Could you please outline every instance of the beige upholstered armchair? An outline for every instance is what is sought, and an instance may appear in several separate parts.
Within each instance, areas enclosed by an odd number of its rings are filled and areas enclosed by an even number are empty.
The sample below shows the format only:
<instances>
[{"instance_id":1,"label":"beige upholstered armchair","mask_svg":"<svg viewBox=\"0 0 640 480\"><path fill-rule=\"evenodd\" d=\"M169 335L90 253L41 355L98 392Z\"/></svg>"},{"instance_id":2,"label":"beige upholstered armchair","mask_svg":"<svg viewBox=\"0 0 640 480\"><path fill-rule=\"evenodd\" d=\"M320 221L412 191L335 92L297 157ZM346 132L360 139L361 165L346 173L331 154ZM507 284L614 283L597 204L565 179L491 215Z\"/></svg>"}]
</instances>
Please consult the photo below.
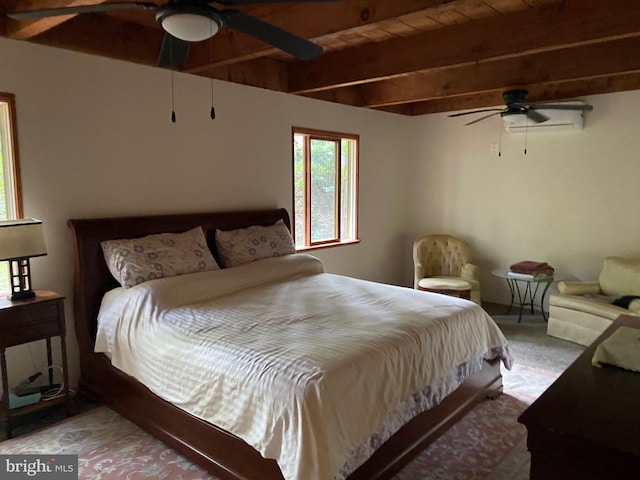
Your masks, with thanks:
<instances>
[{"instance_id":1,"label":"beige upholstered armchair","mask_svg":"<svg viewBox=\"0 0 640 480\"><path fill-rule=\"evenodd\" d=\"M415 241L413 247L414 269L414 289L421 288L420 282L424 279L441 279L445 282L449 279L468 282L470 289L470 300L480 305L481 301L478 266L469 263L470 251L467 242L453 236L444 234L426 236Z\"/></svg>"},{"instance_id":2,"label":"beige upholstered armchair","mask_svg":"<svg viewBox=\"0 0 640 480\"><path fill-rule=\"evenodd\" d=\"M580 282L559 282L558 287L559 293L550 296L547 334L586 346L590 345L619 315L633 315L640 316L640 258L606 257L598 281Z\"/></svg>"}]
</instances>

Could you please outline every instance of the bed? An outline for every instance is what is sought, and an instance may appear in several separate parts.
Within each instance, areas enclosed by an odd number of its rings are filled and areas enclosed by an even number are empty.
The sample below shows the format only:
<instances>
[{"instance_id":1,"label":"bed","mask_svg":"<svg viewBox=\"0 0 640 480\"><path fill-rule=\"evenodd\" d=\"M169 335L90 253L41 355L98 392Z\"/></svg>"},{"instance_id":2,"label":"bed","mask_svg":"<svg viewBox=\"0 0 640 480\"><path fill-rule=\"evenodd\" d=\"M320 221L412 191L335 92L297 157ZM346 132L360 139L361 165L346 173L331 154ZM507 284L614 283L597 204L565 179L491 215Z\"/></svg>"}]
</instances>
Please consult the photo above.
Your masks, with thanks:
<instances>
[{"instance_id":1,"label":"bed","mask_svg":"<svg viewBox=\"0 0 640 480\"><path fill-rule=\"evenodd\" d=\"M262 210L70 220L69 225L73 233L75 253L74 294L74 312L76 332L79 345L81 371L80 388L82 392L101 401L194 462L223 479L248 479L283 480L285 472L295 471L279 465L275 460L263 457L258 450L231 432L164 399L131 375L112 365L112 357L96 352L97 320L104 297L120 287L107 266L100 243L107 240L133 238L169 232L183 232L196 227L202 227L209 248L215 258L219 257L214 236L216 230L229 231L257 225L269 226L281 220L289 228L289 217L285 209ZM348 480L389 478L479 402L488 397L494 397L501 392L500 355L494 355L435 406L411 419L375 449L368 459L356 468L345 470ZM456 299L441 300L443 306L466 311L467 305L477 313L482 310L468 302ZM503 344L502 361L509 363L508 349ZM315 281L315 277L305 275L303 281L296 279L299 284ZM405 289L414 301L422 292ZM368 289L386 288L369 283L364 286ZM245 276L263 276L253 273L251 264ZM426 292L422 298L442 298ZM402 294L401 287L388 287L397 289L394 294ZM311 289L324 288L312 283ZM347 283L353 280L333 278Z\"/></svg>"}]
</instances>

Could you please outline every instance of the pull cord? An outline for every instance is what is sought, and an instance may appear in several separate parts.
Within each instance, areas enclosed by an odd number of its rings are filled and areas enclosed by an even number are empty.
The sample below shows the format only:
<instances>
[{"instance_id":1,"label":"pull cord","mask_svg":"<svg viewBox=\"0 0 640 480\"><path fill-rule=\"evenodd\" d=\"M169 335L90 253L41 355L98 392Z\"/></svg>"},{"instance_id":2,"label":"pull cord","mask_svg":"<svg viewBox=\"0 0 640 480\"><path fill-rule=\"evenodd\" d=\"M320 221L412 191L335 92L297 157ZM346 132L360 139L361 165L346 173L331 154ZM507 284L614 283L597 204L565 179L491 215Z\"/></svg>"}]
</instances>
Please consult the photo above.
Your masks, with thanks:
<instances>
[{"instance_id":1,"label":"pull cord","mask_svg":"<svg viewBox=\"0 0 640 480\"><path fill-rule=\"evenodd\" d=\"M500 115L499 130L499 140L498 153L498 157L501 157L501 147L502 141L503 125L502 118Z\"/></svg>"},{"instance_id":2,"label":"pull cord","mask_svg":"<svg viewBox=\"0 0 640 480\"><path fill-rule=\"evenodd\" d=\"M212 120L215 120L216 116L215 108L214 105L213 78L212 76L210 81L211 91L211 103L210 116ZM210 23L210 27L211 37L209 41L209 64L212 65L213 63L213 25L211 20Z\"/></svg>"},{"instance_id":3,"label":"pull cord","mask_svg":"<svg viewBox=\"0 0 640 480\"><path fill-rule=\"evenodd\" d=\"M172 105L171 119L172 123L176 123L176 117L174 105L175 104L174 93L174 73L172 69L171 74L171 107Z\"/></svg>"},{"instance_id":4,"label":"pull cord","mask_svg":"<svg viewBox=\"0 0 640 480\"><path fill-rule=\"evenodd\" d=\"M172 109L171 116L171 122L176 123L175 105L174 90L174 72L172 68L170 74L171 96L171 105ZM168 42L169 47L170 65L173 65L173 46L172 42Z\"/></svg>"}]
</instances>

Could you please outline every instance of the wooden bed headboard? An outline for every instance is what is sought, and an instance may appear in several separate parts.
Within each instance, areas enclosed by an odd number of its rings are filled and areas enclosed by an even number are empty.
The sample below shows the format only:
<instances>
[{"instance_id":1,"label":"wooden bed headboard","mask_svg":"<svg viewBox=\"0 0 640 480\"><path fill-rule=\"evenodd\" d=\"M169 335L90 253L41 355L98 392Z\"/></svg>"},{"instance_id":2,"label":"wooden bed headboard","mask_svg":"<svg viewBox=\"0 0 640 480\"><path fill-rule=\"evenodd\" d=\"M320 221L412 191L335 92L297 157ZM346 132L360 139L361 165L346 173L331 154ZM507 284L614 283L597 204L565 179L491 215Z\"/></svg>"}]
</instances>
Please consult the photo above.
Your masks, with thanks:
<instances>
[{"instance_id":1,"label":"wooden bed headboard","mask_svg":"<svg viewBox=\"0 0 640 480\"><path fill-rule=\"evenodd\" d=\"M290 220L286 209L255 210L183 214L121 217L88 219L69 219L68 224L72 231L74 244L74 296L73 301L76 333L82 358L93 353L97 324L97 316L103 295L109 290L118 286L107 267L100 244L103 240L141 237L146 235L169 232L174 233L182 232L198 226L202 226L210 249L217 260L214 236L216 229L229 230L256 225L269 226L281 218L290 230Z\"/></svg>"}]
</instances>

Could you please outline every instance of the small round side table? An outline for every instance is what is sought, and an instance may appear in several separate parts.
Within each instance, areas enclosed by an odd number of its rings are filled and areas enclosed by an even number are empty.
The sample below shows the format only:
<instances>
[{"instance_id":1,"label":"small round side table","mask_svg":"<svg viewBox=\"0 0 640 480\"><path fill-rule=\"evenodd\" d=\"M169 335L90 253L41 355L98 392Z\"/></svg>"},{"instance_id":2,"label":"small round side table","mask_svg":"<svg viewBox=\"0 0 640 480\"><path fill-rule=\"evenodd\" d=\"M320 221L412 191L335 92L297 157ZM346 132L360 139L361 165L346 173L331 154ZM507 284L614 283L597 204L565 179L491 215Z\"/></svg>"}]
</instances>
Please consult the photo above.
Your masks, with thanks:
<instances>
[{"instance_id":1,"label":"small round side table","mask_svg":"<svg viewBox=\"0 0 640 480\"><path fill-rule=\"evenodd\" d=\"M491 272L495 276L505 279L509 287L511 298L511 302L506 313L507 315L515 305L520 308L518 322L521 322L522 313L525 307L530 307L531 314L534 314L534 309L538 307L545 322L548 322L548 316L544 309L544 300L549 288L553 282L561 281L565 277L556 273L551 276L546 275L537 277L532 277L525 275L512 273L507 270L500 269L496 269ZM543 286L542 292L537 303L535 303L539 289Z\"/></svg>"}]
</instances>

